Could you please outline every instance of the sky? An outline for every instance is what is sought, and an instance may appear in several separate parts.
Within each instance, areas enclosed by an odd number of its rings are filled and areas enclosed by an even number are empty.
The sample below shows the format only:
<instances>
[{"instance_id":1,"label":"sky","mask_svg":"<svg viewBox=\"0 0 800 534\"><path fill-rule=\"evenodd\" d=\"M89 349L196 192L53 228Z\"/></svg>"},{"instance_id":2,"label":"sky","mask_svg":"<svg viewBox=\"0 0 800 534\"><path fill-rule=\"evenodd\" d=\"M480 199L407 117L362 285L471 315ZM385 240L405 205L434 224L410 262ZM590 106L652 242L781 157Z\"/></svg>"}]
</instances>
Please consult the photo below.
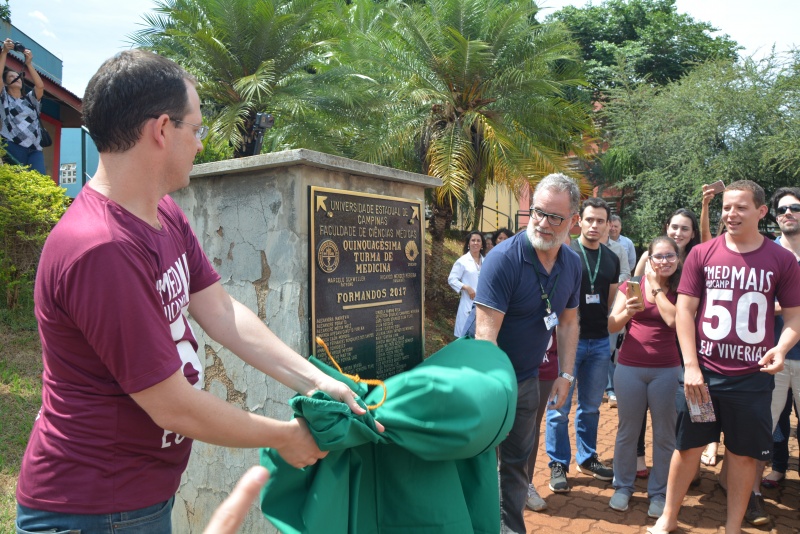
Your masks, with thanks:
<instances>
[{"instance_id":1,"label":"sky","mask_svg":"<svg viewBox=\"0 0 800 534\"><path fill-rule=\"evenodd\" d=\"M155 0L10 0L11 20L16 27L60 58L63 62L62 86L81 97L88 81L103 61L118 52L131 47L128 36L143 28L143 15L153 10ZM690 14L695 20L708 22L746 48L743 55L760 57L769 52L774 44L779 53L800 46L800 35L797 31L797 23L800 19L800 0L676 0L678 12ZM583 6L589 2L582 0L541 0L539 5L549 13L567 5ZM594 5L601 4L601 0L594 0Z\"/></svg>"}]
</instances>

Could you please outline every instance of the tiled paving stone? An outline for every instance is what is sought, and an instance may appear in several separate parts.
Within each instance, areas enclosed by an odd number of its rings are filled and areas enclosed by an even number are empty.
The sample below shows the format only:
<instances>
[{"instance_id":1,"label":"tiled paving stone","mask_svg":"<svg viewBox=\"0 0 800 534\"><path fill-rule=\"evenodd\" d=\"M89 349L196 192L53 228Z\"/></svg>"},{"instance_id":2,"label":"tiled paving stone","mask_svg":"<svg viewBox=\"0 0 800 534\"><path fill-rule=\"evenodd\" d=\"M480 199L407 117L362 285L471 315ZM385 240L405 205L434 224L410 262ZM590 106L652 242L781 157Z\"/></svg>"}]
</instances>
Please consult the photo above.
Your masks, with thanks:
<instances>
[{"instance_id":1,"label":"tiled paving stone","mask_svg":"<svg viewBox=\"0 0 800 534\"><path fill-rule=\"evenodd\" d=\"M549 479L548 459L545 450L545 439L541 437L534 480L540 495L548 502L548 509L542 513L526 510L525 517L528 533L589 534L641 534L656 521L647 516L646 480L638 479L636 485L637 492L631 498L628 512L617 512L607 506L613 490L610 482L602 482L578 472L573 459L568 478L572 490L565 494L554 494L547 486ZM725 496L717 482L717 476L720 468L719 464L714 467L701 466L701 485L688 491L680 513L678 534L723 534L726 509ZM792 414L789 471L783 484L776 489L762 489L767 512L772 516L772 524L759 528L743 523L743 532L750 534L800 534L800 476L798 472L798 449L796 436L797 420ZM609 465L612 461L618 411L605 403L601 405L598 435L598 452L600 459ZM651 465L650 448L650 425L648 420L647 445L647 464ZM574 407L571 416L570 435L574 449ZM720 445L720 455L724 454L724 445Z\"/></svg>"}]
</instances>

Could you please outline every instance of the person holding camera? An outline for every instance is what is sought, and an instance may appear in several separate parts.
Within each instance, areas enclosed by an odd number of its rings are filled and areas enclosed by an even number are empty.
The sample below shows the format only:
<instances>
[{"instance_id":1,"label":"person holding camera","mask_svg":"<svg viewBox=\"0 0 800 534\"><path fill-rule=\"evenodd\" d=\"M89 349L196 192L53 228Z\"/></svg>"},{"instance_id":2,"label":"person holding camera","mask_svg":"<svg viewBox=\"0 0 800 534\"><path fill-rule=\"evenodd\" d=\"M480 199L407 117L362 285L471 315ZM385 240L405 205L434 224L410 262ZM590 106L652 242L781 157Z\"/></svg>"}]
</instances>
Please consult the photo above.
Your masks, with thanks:
<instances>
[{"instance_id":1,"label":"person holding camera","mask_svg":"<svg viewBox=\"0 0 800 534\"><path fill-rule=\"evenodd\" d=\"M44 92L44 84L32 63L32 52L19 43L6 38L0 51L0 68L3 72L3 88L0 92L0 135L6 143L6 150L20 165L26 165L43 174L45 173L44 157L42 152L39 114L41 106L40 102ZM24 61L34 86L28 93L23 94L23 85L24 73L5 68L8 53L13 50L23 54Z\"/></svg>"}]
</instances>

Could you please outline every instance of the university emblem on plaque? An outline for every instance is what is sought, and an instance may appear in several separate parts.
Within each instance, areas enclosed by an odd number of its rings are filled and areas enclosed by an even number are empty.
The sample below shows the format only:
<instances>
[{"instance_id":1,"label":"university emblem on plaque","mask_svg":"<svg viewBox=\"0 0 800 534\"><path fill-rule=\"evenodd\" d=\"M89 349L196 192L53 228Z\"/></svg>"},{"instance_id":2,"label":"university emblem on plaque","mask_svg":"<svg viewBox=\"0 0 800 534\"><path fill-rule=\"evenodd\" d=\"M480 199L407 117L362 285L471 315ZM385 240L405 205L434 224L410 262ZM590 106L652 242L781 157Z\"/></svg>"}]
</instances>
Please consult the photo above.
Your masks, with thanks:
<instances>
[{"instance_id":1,"label":"university emblem on plaque","mask_svg":"<svg viewBox=\"0 0 800 534\"><path fill-rule=\"evenodd\" d=\"M329 239L322 242L318 250L318 264L321 270L326 273L332 273L338 267L339 261L339 253L338 248L335 242Z\"/></svg>"},{"instance_id":2,"label":"university emblem on plaque","mask_svg":"<svg viewBox=\"0 0 800 534\"><path fill-rule=\"evenodd\" d=\"M417 257L419 255L419 251L415 242L416 241L409 241L406 245L404 250L406 256L409 261L414 261Z\"/></svg>"}]
</instances>

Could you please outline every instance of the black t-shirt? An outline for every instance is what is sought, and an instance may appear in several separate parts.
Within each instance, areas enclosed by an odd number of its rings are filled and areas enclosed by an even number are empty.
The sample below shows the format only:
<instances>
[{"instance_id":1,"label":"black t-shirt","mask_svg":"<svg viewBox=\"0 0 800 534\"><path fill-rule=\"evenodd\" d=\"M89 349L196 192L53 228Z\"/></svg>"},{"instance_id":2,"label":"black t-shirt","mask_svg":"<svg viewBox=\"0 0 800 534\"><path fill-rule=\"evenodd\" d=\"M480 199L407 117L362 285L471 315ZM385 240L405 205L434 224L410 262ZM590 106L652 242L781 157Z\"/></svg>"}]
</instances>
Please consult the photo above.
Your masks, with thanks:
<instances>
[{"instance_id":1,"label":"black t-shirt","mask_svg":"<svg viewBox=\"0 0 800 534\"><path fill-rule=\"evenodd\" d=\"M572 241L571 246L579 255L582 265L582 272L581 293L579 306L580 322L580 339L599 339L608 336L608 313L609 285L619 283L620 265L619 259L613 251L603 244L597 249L584 248L586 255L585 260L579 244L579 238ZM594 284L594 292L592 293L589 272L594 273L599 256L600 264ZM599 295L599 299L592 299L593 303L587 303L587 295Z\"/></svg>"}]
</instances>

